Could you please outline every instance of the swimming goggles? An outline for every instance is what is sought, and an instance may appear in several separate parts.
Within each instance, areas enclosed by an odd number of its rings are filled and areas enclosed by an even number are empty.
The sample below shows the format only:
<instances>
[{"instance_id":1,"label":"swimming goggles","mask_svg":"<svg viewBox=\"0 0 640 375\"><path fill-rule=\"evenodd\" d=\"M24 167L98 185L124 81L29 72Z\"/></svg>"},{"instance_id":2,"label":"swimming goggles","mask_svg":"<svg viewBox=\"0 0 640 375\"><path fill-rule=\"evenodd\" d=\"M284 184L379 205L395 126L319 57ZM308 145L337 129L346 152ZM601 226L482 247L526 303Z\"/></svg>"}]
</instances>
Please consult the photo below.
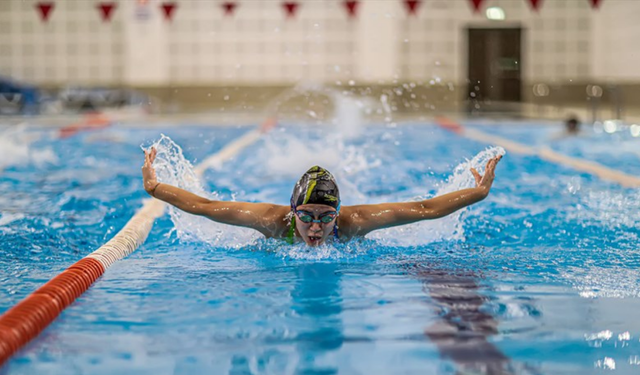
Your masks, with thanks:
<instances>
[{"instance_id":1,"label":"swimming goggles","mask_svg":"<svg viewBox=\"0 0 640 375\"><path fill-rule=\"evenodd\" d=\"M338 215L337 211L323 213L319 215L318 219L314 219L314 217L312 213L305 211L300 211L296 210L295 213L300 220L304 223L316 223L327 224L333 221Z\"/></svg>"}]
</instances>

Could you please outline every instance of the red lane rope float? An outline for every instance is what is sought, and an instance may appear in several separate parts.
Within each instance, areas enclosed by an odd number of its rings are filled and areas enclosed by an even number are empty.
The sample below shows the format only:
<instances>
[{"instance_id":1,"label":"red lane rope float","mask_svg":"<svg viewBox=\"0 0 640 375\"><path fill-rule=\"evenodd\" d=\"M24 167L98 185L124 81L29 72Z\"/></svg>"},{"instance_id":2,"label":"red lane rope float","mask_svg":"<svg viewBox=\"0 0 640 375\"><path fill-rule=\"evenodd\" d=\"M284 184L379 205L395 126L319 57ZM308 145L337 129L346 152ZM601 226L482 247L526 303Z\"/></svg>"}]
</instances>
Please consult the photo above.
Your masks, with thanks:
<instances>
[{"instance_id":1,"label":"red lane rope float","mask_svg":"<svg viewBox=\"0 0 640 375\"><path fill-rule=\"evenodd\" d=\"M455 121L449 119L445 117L437 117L433 120L435 120L436 124L445 129L453 132L457 134L461 134L462 133L464 129L463 129L462 125Z\"/></svg>"},{"instance_id":2,"label":"red lane rope float","mask_svg":"<svg viewBox=\"0 0 640 375\"><path fill-rule=\"evenodd\" d=\"M98 261L91 258L84 258L73 265L35 291L0 317L0 365L21 347L34 338L46 327L68 306L87 289L99 277L104 273L105 267Z\"/></svg>"},{"instance_id":3,"label":"red lane rope float","mask_svg":"<svg viewBox=\"0 0 640 375\"><path fill-rule=\"evenodd\" d=\"M47 327L59 314L82 294L115 262L127 256L137 249L146 239L156 219L164 213L165 203L152 198L146 200L142 207L112 239L98 249L79 261L45 284L19 303L0 316L0 367L4 364L13 354ZM268 119L261 128L250 132L230 143L217 153L209 157L196 167L195 171L200 177L207 167L218 165L239 153L244 148L257 141L263 133L275 126L276 119Z\"/></svg>"},{"instance_id":4,"label":"red lane rope float","mask_svg":"<svg viewBox=\"0 0 640 375\"><path fill-rule=\"evenodd\" d=\"M263 134L268 132L277 126L278 122L277 118L275 117L269 117L262 122L260 126L260 130Z\"/></svg>"},{"instance_id":5,"label":"red lane rope float","mask_svg":"<svg viewBox=\"0 0 640 375\"><path fill-rule=\"evenodd\" d=\"M72 136L81 131L101 129L110 126L112 122L108 117L98 112L86 115L83 121L78 122L61 128L59 129L58 136L61 138L67 138Z\"/></svg>"}]
</instances>

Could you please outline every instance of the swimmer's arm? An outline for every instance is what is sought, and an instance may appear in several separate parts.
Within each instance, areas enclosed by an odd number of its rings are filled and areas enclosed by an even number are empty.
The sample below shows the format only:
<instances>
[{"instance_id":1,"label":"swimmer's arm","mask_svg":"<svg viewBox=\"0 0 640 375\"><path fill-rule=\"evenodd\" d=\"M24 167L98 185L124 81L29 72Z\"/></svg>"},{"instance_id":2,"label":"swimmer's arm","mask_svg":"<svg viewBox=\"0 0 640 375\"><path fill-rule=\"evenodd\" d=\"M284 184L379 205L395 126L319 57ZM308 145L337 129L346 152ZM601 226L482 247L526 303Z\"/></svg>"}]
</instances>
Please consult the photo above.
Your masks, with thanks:
<instances>
[{"instance_id":1,"label":"swimmer's arm","mask_svg":"<svg viewBox=\"0 0 640 375\"><path fill-rule=\"evenodd\" d=\"M372 231L397 226L409 224L424 220L437 219L448 215L458 210L483 200L488 194L488 190L482 187L475 187L454 192L430 199L416 202L388 203L382 204L351 206L345 206L343 214L351 229L350 236L363 236Z\"/></svg>"},{"instance_id":2,"label":"swimmer's arm","mask_svg":"<svg viewBox=\"0 0 640 375\"><path fill-rule=\"evenodd\" d=\"M226 224L247 227L257 230L268 237L279 237L289 224L284 219L290 210L288 206L283 206L264 203L234 202L215 201L202 197L180 188L167 184L158 182L153 164L156 154L156 149L152 148L149 152L145 150L145 160L142 170L144 188L151 196L170 204L186 212L197 215L204 216L214 221Z\"/></svg>"},{"instance_id":3,"label":"swimmer's arm","mask_svg":"<svg viewBox=\"0 0 640 375\"><path fill-rule=\"evenodd\" d=\"M408 202L353 206L345 206L341 215L344 215L343 231L349 236L363 236L372 231L402 225L409 224L420 221L440 218L448 215L458 210L480 201L487 197L493 182L495 168L502 156L498 156L487 163L485 176L481 176L475 169L471 170L476 182L476 187L461 190L418 202Z\"/></svg>"},{"instance_id":4,"label":"swimmer's arm","mask_svg":"<svg viewBox=\"0 0 640 375\"><path fill-rule=\"evenodd\" d=\"M210 220L225 224L245 227L257 230L268 237L277 237L285 225L284 218L290 209L286 206L264 203L217 201L208 199L171 185L160 183L155 189L153 196L191 214L207 217Z\"/></svg>"}]
</instances>

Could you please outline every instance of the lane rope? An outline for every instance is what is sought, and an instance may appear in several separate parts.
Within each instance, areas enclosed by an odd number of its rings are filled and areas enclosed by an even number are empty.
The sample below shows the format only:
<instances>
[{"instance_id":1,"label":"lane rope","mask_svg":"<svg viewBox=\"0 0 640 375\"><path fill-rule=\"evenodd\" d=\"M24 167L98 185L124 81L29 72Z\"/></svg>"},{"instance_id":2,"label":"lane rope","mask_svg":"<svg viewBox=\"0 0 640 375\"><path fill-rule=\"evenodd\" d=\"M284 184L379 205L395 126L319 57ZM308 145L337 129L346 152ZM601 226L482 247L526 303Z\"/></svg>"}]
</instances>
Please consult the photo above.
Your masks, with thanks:
<instances>
[{"instance_id":1,"label":"lane rope","mask_svg":"<svg viewBox=\"0 0 640 375\"><path fill-rule=\"evenodd\" d=\"M142 207L111 240L55 277L0 316L0 367L4 364L11 356L27 343L39 335L64 309L70 305L82 294L114 263L132 253L146 240L155 220L163 214L166 204L158 199L146 199ZM261 128L249 132L228 144L215 154L206 159L196 167L196 172L200 177L207 168L216 167L239 153L243 149L259 140L262 134L270 129L273 124L264 122Z\"/></svg>"},{"instance_id":2,"label":"lane rope","mask_svg":"<svg viewBox=\"0 0 640 375\"><path fill-rule=\"evenodd\" d=\"M536 156L544 160L575 169L579 171L591 174L605 180L617 183L622 186L628 188L636 188L640 187L640 178L625 173L602 165L596 162L574 157L567 156L554 151L547 147L543 147L539 149L497 136L488 134L476 129L470 129L450 119L441 117L435 119L436 123L443 128L465 137L484 143L494 144L500 146L509 151L519 154Z\"/></svg>"}]
</instances>

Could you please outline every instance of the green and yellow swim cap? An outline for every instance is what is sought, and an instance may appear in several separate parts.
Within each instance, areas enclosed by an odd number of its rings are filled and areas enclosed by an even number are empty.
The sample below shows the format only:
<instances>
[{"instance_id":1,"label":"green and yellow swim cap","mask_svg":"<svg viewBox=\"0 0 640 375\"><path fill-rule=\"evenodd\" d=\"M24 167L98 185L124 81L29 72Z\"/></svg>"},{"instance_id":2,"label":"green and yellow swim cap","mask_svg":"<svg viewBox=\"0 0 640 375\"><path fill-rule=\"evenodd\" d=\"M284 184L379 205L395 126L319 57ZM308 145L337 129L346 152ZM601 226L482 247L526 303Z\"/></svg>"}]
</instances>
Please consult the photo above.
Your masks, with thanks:
<instances>
[{"instance_id":1,"label":"green and yellow swim cap","mask_svg":"<svg viewBox=\"0 0 640 375\"><path fill-rule=\"evenodd\" d=\"M339 210L340 206L340 198L338 186L334 178L330 172L323 168L318 166L314 166L307 171L299 180L295 186L291 198L291 205L292 209L305 204L321 204L333 207Z\"/></svg>"}]
</instances>

